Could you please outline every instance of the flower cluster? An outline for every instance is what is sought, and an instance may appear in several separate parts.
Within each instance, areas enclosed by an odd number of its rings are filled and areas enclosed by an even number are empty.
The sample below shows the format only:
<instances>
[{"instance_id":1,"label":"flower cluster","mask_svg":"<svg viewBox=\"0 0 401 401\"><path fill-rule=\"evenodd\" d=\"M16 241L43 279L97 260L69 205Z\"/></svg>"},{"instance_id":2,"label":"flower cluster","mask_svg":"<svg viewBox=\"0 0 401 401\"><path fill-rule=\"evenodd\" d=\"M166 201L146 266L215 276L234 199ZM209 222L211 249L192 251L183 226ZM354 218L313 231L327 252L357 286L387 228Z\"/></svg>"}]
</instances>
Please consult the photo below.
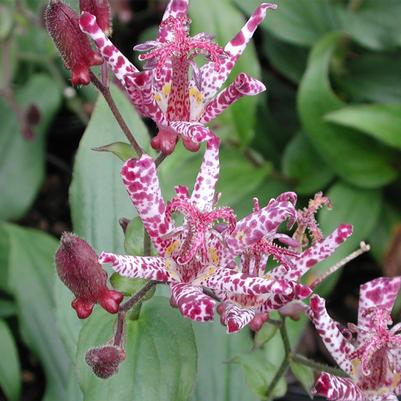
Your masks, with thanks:
<instances>
[{"instance_id":1,"label":"flower cluster","mask_svg":"<svg viewBox=\"0 0 401 401\"><path fill-rule=\"evenodd\" d=\"M139 58L145 63L141 72L113 45L107 35L111 33L110 12L107 1L82 0L80 4L82 13L80 19L60 0L51 0L46 14L48 27L64 58L65 64L72 72L72 84L86 84L93 79L92 66L98 64L108 65L140 113L156 122L159 131L150 144L164 156L173 152L179 137L189 151L198 151L203 141L207 144L201 165L192 188L179 185L173 198L167 201L162 196L156 161L141 149L137 157L126 160L121 170L122 181L156 252L155 256L118 255L107 250L98 256L85 241L71 234L64 235L56 255L57 272L76 297L72 304L80 318L87 318L97 302L110 313L120 313L114 343L88 351L86 360L99 377L106 378L116 373L124 357L122 324L131 301L121 305L123 294L107 288L107 275L100 264L110 265L120 276L152 280L134 296L135 301L143 300L152 283L167 283L171 292L170 304L178 309L184 317L201 322L212 320L216 309L228 334L238 332L248 325L256 332L268 320L269 312L277 310L284 316L294 316L306 311L328 349L349 378L321 373L315 385L315 392L333 400L391 400L401 391L400 326L388 327L391 323L390 312L401 283L401 278L375 280L362 286L358 323L343 329L330 318L325 309L325 301L317 295L312 295L309 306L305 301L313 292L315 284L305 285L301 278L314 266L329 257L352 233L352 225L341 224L325 238L317 223L316 212L323 206L331 207L329 199L318 192L305 209L296 210L297 196L294 192L285 192L263 205L255 197L252 212L241 220L237 218L232 208L218 206L220 194L215 191L220 172L220 139L205 125L244 95L255 95L266 89L261 82L242 73L228 86L218 93L257 28L265 18L267 10L277 8L274 4L262 3L234 38L222 49L207 32L189 36L188 0L171 0L164 14L157 39L133 47L142 53ZM202 54L206 61L200 68L194 59ZM98 52L92 49L84 32L93 40ZM61 35L60 25L67 23L66 35ZM321 282L333 269L316 281Z\"/></svg>"}]
</instances>

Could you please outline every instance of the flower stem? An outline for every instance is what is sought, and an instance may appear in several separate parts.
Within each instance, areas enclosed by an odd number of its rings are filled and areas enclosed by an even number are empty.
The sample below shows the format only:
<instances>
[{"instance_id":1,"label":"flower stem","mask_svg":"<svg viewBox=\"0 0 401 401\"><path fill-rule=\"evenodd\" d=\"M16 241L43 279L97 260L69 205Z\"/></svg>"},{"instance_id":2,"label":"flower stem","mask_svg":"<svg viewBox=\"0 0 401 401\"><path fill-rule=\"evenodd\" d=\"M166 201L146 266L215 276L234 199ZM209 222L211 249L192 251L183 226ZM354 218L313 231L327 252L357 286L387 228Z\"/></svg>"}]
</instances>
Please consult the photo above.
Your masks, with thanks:
<instances>
[{"instance_id":1,"label":"flower stem","mask_svg":"<svg viewBox=\"0 0 401 401\"><path fill-rule=\"evenodd\" d=\"M295 362L297 362L304 365L312 368L318 371L322 371L330 373L336 376L343 377L349 377L345 372L337 368L326 365L312 360L302 355L300 355L295 353L291 355L291 359Z\"/></svg>"},{"instance_id":2,"label":"flower stem","mask_svg":"<svg viewBox=\"0 0 401 401\"><path fill-rule=\"evenodd\" d=\"M291 354L291 346L289 340L285 322L285 317L281 316L280 332L284 348L285 355L281 364L279 368L269 386L266 391L266 395L267 399L272 399L273 392L279 381L285 374L289 366Z\"/></svg>"},{"instance_id":3,"label":"flower stem","mask_svg":"<svg viewBox=\"0 0 401 401\"><path fill-rule=\"evenodd\" d=\"M109 88L104 85L97 77L93 72L90 72L91 81L98 89L102 93L116 120L130 143L140 158L144 152L143 150L134 137L121 114L118 109L111 95Z\"/></svg>"}]
</instances>

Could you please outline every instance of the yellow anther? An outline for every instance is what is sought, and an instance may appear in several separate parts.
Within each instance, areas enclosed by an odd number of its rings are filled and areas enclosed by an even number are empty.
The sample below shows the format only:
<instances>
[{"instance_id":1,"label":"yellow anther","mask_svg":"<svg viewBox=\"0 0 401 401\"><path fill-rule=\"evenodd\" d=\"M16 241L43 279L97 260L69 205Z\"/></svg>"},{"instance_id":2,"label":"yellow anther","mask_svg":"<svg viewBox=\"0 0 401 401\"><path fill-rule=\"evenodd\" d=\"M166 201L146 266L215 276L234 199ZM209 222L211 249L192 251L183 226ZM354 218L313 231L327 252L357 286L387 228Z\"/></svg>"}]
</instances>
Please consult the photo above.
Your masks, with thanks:
<instances>
[{"instance_id":1,"label":"yellow anther","mask_svg":"<svg viewBox=\"0 0 401 401\"><path fill-rule=\"evenodd\" d=\"M167 83L163 86L162 91L164 96L166 97L170 94L171 90L171 83Z\"/></svg>"},{"instance_id":2,"label":"yellow anther","mask_svg":"<svg viewBox=\"0 0 401 401\"><path fill-rule=\"evenodd\" d=\"M173 242L166 248L165 255L167 257L171 256L179 247L180 243L180 240L177 240Z\"/></svg>"},{"instance_id":3,"label":"yellow anther","mask_svg":"<svg viewBox=\"0 0 401 401\"><path fill-rule=\"evenodd\" d=\"M273 278L270 274L266 274L262 277L267 280L272 280Z\"/></svg>"},{"instance_id":4,"label":"yellow anther","mask_svg":"<svg viewBox=\"0 0 401 401\"><path fill-rule=\"evenodd\" d=\"M210 256L214 264L217 265L219 264L219 259L217 251L217 249L213 247L208 249L209 253Z\"/></svg>"},{"instance_id":5,"label":"yellow anther","mask_svg":"<svg viewBox=\"0 0 401 401\"><path fill-rule=\"evenodd\" d=\"M353 359L351 363L352 364L353 374L353 375L357 375L359 368L361 364L361 360L358 358L354 359Z\"/></svg>"},{"instance_id":6,"label":"yellow anther","mask_svg":"<svg viewBox=\"0 0 401 401\"><path fill-rule=\"evenodd\" d=\"M197 103L201 103L203 100L203 96L201 92L196 88L195 87L191 87L189 90L189 96L193 97Z\"/></svg>"},{"instance_id":7,"label":"yellow anther","mask_svg":"<svg viewBox=\"0 0 401 401\"><path fill-rule=\"evenodd\" d=\"M162 101L161 100L161 97L159 93L158 93L154 95L154 99L158 102Z\"/></svg>"}]
</instances>

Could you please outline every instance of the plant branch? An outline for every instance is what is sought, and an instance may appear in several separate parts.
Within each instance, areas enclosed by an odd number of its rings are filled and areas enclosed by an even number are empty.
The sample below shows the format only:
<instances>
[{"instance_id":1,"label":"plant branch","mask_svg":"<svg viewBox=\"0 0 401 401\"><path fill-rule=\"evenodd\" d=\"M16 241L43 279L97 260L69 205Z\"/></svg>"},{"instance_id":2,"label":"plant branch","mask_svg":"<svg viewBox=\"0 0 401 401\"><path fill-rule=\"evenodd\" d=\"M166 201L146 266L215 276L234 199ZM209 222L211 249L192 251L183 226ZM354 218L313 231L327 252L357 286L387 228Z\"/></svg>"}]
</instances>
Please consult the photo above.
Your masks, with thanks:
<instances>
[{"instance_id":1,"label":"plant branch","mask_svg":"<svg viewBox=\"0 0 401 401\"><path fill-rule=\"evenodd\" d=\"M297 362L304 365L312 368L318 371L322 371L327 372L339 377L349 377L345 372L340 369L326 365L325 364L314 361L302 355L295 353L291 355L291 359L295 362Z\"/></svg>"},{"instance_id":2,"label":"plant branch","mask_svg":"<svg viewBox=\"0 0 401 401\"><path fill-rule=\"evenodd\" d=\"M115 118L130 143L140 158L144 152L143 150L134 137L117 107L111 95L109 88L104 85L97 77L93 72L90 72L91 81L103 95Z\"/></svg>"}]
</instances>

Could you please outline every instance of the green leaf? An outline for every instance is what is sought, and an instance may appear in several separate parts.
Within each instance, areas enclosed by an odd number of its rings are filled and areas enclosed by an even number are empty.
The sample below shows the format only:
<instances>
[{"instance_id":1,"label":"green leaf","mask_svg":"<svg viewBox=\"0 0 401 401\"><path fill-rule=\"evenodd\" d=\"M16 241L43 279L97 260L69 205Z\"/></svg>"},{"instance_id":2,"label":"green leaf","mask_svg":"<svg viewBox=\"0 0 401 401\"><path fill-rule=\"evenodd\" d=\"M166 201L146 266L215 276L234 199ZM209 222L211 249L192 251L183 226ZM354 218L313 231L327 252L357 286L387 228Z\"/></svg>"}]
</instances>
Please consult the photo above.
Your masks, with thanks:
<instances>
[{"instance_id":1,"label":"green leaf","mask_svg":"<svg viewBox=\"0 0 401 401\"><path fill-rule=\"evenodd\" d=\"M283 171L286 176L296 179L297 183L295 187L295 191L300 194L310 194L318 191L325 187L333 178L334 174L328 165L323 161L319 155L311 145L308 139L303 133L298 133L291 141L288 145L283 155L282 164Z\"/></svg>"},{"instance_id":2,"label":"green leaf","mask_svg":"<svg viewBox=\"0 0 401 401\"><path fill-rule=\"evenodd\" d=\"M128 296L132 295L138 292L149 280L137 278L134 279L121 276L117 273L113 273L110 278L110 282L113 288L121 292L125 295ZM155 287L142 299L146 300L152 297L155 291Z\"/></svg>"},{"instance_id":3,"label":"green leaf","mask_svg":"<svg viewBox=\"0 0 401 401\"><path fill-rule=\"evenodd\" d=\"M91 119L81 140L74 165L73 178L70 190L70 201L74 231L85 239L98 251L102 250L117 252L123 251L122 247L124 236L118 221L121 217L134 217L135 211L123 186L120 176L121 162L111 155L98 153L91 150L92 148L121 139L123 135L104 99L100 97L97 102ZM116 104L140 144L148 146L149 138L145 126L123 93L115 87L112 87L112 94Z\"/></svg>"},{"instance_id":4,"label":"green leaf","mask_svg":"<svg viewBox=\"0 0 401 401\"><path fill-rule=\"evenodd\" d=\"M310 280L325 271L331 266L352 252L359 248L360 241L367 241L378 220L382 204L382 200L381 191L364 189L354 187L342 182L338 182L330 188L327 194L332 202L333 206L332 210L323 209L320 214L320 226L325 236L329 235L339 224L346 223L353 225L353 235L339 247L333 255L313 268L309 277L306 278L306 282L310 282ZM337 273L331 275L319 286L320 292L324 296L328 294L335 284L341 272L341 268Z\"/></svg>"},{"instance_id":5,"label":"green leaf","mask_svg":"<svg viewBox=\"0 0 401 401\"><path fill-rule=\"evenodd\" d=\"M274 36L266 31L263 31L263 47L262 49L272 64L278 72L294 83L298 83L301 79L306 66L308 53L306 49L286 43L278 39Z\"/></svg>"},{"instance_id":6,"label":"green leaf","mask_svg":"<svg viewBox=\"0 0 401 401\"><path fill-rule=\"evenodd\" d=\"M363 137L351 129L334 125L324 121L324 116L328 113L344 107L344 103L334 94L331 88L328 76L330 59L342 35L336 34L327 34L315 46L309 58L307 70L302 80L298 94L298 109L304 129L309 137L311 143L322 157L339 176L350 183L360 187L375 188L382 186L390 182L396 177L396 173L390 162L389 152L367 137Z\"/></svg>"},{"instance_id":7,"label":"green leaf","mask_svg":"<svg viewBox=\"0 0 401 401\"><path fill-rule=\"evenodd\" d=\"M213 400L224 401L256 401L256 398L246 384L244 376L239 365L232 363L227 363L239 354L249 351L252 346L252 341L248 329L243 329L240 333L229 335L226 334L225 329L216 318L215 322L201 323L193 323L198 351L199 357L197 382L191 400L194 401L209 401Z\"/></svg>"},{"instance_id":8,"label":"green leaf","mask_svg":"<svg viewBox=\"0 0 401 401\"><path fill-rule=\"evenodd\" d=\"M2 41L8 37L12 29L14 21L14 10L9 6L2 4L0 4L0 40Z\"/></svg>"},{"instance_id":9,"label":"green leaf","mask_svg":"<svg viewBox=\"0 0 401 401\"><path fill-rule=\"evenodd\" d=\"M278 329L278 327L274 325L267 323L265 323L259 331L255 333L254 340L254 346L255 348L259 348L266 344L267 342L271 340L276 333Z\"/></svg>"},{"instance_id":10,"label":"green leaf","mask_svg":"<svg viewBox=\"0 0 401 401\"><path fill-rule=\"evenodd\" d=\"M45 234L35 230L22 228L11 225L6 225L7 230L10 240L10 253L9 262L10 284L17 302L20 332L23 340L26 344L39 358L45 371L47 384L44 401L51 401L60 398L60 394L64 394L69 373L69 360L55 326L56 315L54 311L53 288L55 276L53 262L54 254L58 243L52 238Z\"/></svg>"},{"instance_id":11,"label":"green leaf","mask_svg":"<svg viewBox=\"0 0 401 401\"><path fill-rule=\"evenodd\" d=\"M311 46L322 36L326 33L340 28L342 24L342 11L340 6L331 0L321 0L317 1L303 0L276 0L275 2L278 6L277 10L271 11L262 26L278 38L284 41L300 46ZM260 0L248 0L245 2L241 0L235 0L239 7L245 10L249 14L260 5Z\"/></svg>"},{"instance_id":12,"label":"green leaf","mask_svg":"<svg viewBox=\"0 0 401 401\"><path fill-rule=\"evenodd\" d=\"M373 0L365 0L360 2L358 9L354 12L349 12L344 21L344 29L355 41L364 46L376 50L391 49L401 45L401 28L399 22L401 18L401 3L397 0L388 0L380 2Z\"/></svg>"},{"instance_id":13,"label":"green leaf","mask_svg":"<svg viewBox=\"0 0 401 401\"><path fill-rule=\"evenodd\" d=\"M2 320L0 320L0 352L1 356L0 361L0 385L6 396L11 401L18 401L19 399L21 389L20 366L17 348L13 336L6 323Z\"/></svg>"},{"instance_id":14,"label":"green leaf","mask_svg":"<svg viewBox=\"0 0 401 401\"><path fill-rule=\"evenodd\" d=\"M203 32L208 32L215 35L215 41L223 47L231 40L244 25L245 21L241 13L231 4L231 0L205 0L201 1L195 1L190 3L190 14L192 21L192 28L194 33ZM217 126L222 126L224 130L222 134L228 138L231 138L236 135L241 144L245 146L249 143L254 135L254 129L257 101L258 103L258 96L246 96L231 106L213 123ZM251 76L257 78L261 76L260 67L253 43L249 43L246 50L237 62L235 67L230 75L227 83L231 83L240 72L245 72Z\"/></svg>"},{"instance_id":15,"label":"green leaf","mask_svg":"<svg viewBox=\"0 0 401 401\"><path fill-rule=\"evenodd\" d=\"M264 350L258 350L253 352L239 356L239 362L243 370L248 385L259 399L266 399L266 391L272 381L277 370L277 366L276 366L267 360ZM284 396L287 389L285 378L281 377L272 393L273 398Z\"/></svg>"},{"instance_id":16,"label":"green leaf","mask_svg":"<svg viewBox=\"0 0 401 401\"><path fill-rule=\"evenodd\" d=\"M314 384L315 380L314 373L313 369L297 362L291 361L290 364L291 371L301 384L305 390L308 394L311 394L311 390Z\"/></svg>"},{"instance_id":17,"label":"green leaf","mask_svg":"<svg viewBox=\"0 0 401 401\"><path fill-rule=\"evenodd\" d=\"M111 152L117 156L120 160L125 161L136 156L135 152L131 145L127 143L119 142L115 142L108 145L106 145L102 146L92 149L96 151L107 152Z\"/></svg>"},{"instance_id":18,"label":"green leaf","mask_svg":"<svg viewBox=\"0 0 401 401\"><path fill-rule=\"evenodd\" d=\"M144 253L144 227L142 222L139 217L134 217L129 223L126 230L125 234L124 247L127 254L135 256L142 256Z\"/></svg>"},{"instance_id":19,"label":"green leaf","mask_svg":"<svg viewBox=\"0 0 401 401\"><path fill-rule=\"evenodd\" d=\"M401 104L371 104L367 105L362 105L348 106L339 110L330 113L326 115L325 120L348 127L354 128L369 135L390 146L401 150Z\"/></svg>"},{"instance_id":20,"label":"green leaf","mask_svg":"<svg viewBox=\"0 0 401 401\"><path fill-rule=\"evenodd\" d=\"M362 102L366 101L388 103L396 103L401 101L401 82L399 78L399 73L401 69L401 56L398 51L390 54L376 53L365 53L350 59L347 63L345 73L337 77L336 81L336 85L342 90L352 97L355 101Z\"/></svg>"},{"instance_id":21,"label":"green leaf","mask_svg":"<svg viewBox=\"0 0 401 401\"><path fill-rule=\"evenodd\" d=\"M9 272L9 254L10 250L8 233L3 224L0 224L0 289L7 293L11 293L9 286L9 282L8 278Z\"/></svg>"},{"instance_id":22,"label":"green leaf","mask_svg":"<svg viewBox=\"0 0 401 401\"><path fill-rule=\"evenodd\" d=\"M85 354L89 348L101 345L110 339L115 321L115 317L98 310L85 324L80 335L77 357L77 370L84 396L84 400L131 401L143 400L150 401L186 401L190 394L196 374L196 359L197 355L192 328L190 322L182 317L177 310L171 308L166 298L160 297L148 302L143 305L140 317L137 321L127 320L125 351L126 359L120 366L118 374L107 380L98 379L85 362Z\"/></svg>"},{"instance_id":23,"label":"green leaf","mask_svg":"<svg viewBox=\"0 0 401 401\"><path fill-rule=\"evenodd\" d=\"M7 318L16 315L17 311L16 306L14 302L8 300L0 299L0 318Z\"/></svg>"},{"instance_id":24,"label":"green leaf","mask_svg":"<svg viewBox=\"0 0 401 401\"><path fill-rule=\"evenodd\" d=\"M45 136L50 123L59 107L61 99L61 94L54 80L44 75L34 75L23 88L17 92L17 102L23 108L33 103L39 108L41 117L40 124L34 128L36 135L34 139L30 141L22 137L16 115L5 102L4 99L0 98L0 188L7 188L0 198L0 221L8 219L17 219L23 216L32 203L43 180L45 164Z\"/></svg>"}]
</instances>

